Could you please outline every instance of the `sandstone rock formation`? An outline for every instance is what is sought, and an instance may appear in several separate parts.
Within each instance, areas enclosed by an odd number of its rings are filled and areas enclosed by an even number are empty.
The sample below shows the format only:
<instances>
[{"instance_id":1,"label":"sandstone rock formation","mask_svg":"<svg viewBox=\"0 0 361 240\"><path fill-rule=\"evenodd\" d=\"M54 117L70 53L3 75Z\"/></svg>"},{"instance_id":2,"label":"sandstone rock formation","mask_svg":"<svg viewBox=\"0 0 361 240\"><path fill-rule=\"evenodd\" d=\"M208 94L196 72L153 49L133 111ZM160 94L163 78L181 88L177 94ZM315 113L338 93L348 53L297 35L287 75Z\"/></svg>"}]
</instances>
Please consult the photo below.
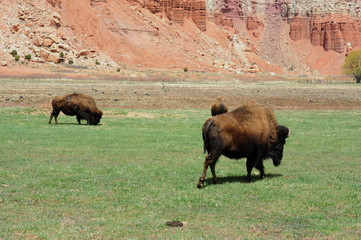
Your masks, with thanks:
<instances>
[{"instance_id":1,"label":"sandstone rock formation","mask_svg":"<svg viewBox=\"0 0 361 240\"><path fill-rule=\"evenodd\" d=\"M352 18L348 16L336 15L329 15L326 17L316 16L310 19L305 17L303 18L298 17L291 20L290 27L290 35L291 39L297 41L297 40L306 39L310 40L313 45L317 46L321 46L327 51L333 50L339 53L345 53L347 43L349 43L353 46L361 46L361 18Z\"/></svg>"},{"instance_id":2,"label":"sandstone rock formation","mask_svg":"<svg viewBox=\"0 0 361 240\"><path fill-rule=\"evenodd\" d=\"M294 1L286 0L273 0L269 1L263 0L254 1L218 0L209 0L207 4L208 14L216 16L222 14L231 19L232 23L227 25L233 26L237 31L242 32L244 24L250 36L259 39L263 39L263 46L258 47L269 53L262 54L264 58L270 58L279 65L283 64L276 59L275 55L282 53L282 48L287 48L285 40L287 32L287 28L289 28L288 35L293 41L308 40L313 46L321 46L326 51L333 51L340 54L346 54L348 50L347 44L355 48L360 48L361 20L361 0L349 0L345 1L331 0L311 1L313 0L298 0ZM273 49L276 53L273 54L269 49ZM222 25L220 21L215 21L217 24ZM244 23L235 25L235 23L239 22Z\"/></svg>"},{"instance_id":3,"label":"sandstone rock formation","mask_svg":"<svg viewBox=\"0 0 361 240\"><path fill-rule=\"evenodd\" d=\"M183 25L185 17L186 18L192 19L197 26L200 30L205 31L206 29L206 8L204 0L149 0L145 0L143 4L145 8L149 9L149 11L155 14L159 13L163 13L172 21L181 25Z\"/></svg>"}]
</instances>

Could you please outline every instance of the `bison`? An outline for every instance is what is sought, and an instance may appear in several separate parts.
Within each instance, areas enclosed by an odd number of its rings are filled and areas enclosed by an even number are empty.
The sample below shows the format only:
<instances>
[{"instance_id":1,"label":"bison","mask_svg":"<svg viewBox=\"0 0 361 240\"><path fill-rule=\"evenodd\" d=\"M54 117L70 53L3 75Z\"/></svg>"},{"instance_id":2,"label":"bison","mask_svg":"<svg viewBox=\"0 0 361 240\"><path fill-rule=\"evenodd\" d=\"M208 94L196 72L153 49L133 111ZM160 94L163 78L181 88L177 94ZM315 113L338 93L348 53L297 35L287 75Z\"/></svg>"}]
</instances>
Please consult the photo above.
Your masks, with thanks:
<instances>
[{"instance_id":1,"label":"bison","mask_svg":"<svg viewBox=\"0 0 361 240\"><path fill-rule=\"evenodd\" d=\"M209 152L205 159L203 172L197 185L198 188L203 188L208 167L209 165L213 176L213 181L216 185L217 181L215 170L215 166L218 160L221 155L234 159L247 158L246 166L247 170L246 182L251 182L251 172L254 167L259 170L261 179L265 177L263 159L272 158L274 166L280 165L283 155L284 144L286 143L286 139L290 134L290 130L286 127L278 124L274 113L272 109L266 106L261 105L252 100L246 104L230 112L215 116L208 119L203 126L202 130L204 145L204 153Z\"/></svg>"},{"instance_id":2,"label":"bison","mask_svg":"<svg viewBox=\"0 0 361 240\"><path fill-rule=\"evenodd\" d=\"M219 96L216 101L216 102L213 103L211 107L211 112L212 116L213 116L224 113L228 112L228 108L226 104L222 102L222 100Z\"/></svg>"},{"instance_id":3,"label":"bison","mask_svg":"<svg viewBox=\"0 0 361 240\"><path fill-rule=\"evenodd\" d=\"M58 123L57 118L61 110L65 115L76 116L79 124L80 124L81 119L85 119L88 125L97 125L102 117L103 113L101 110L97 109L95 102L93 98L87 95L79 93L75 93L62 96L57 96L52 100L52 104L53 110L50 116L49 123L50 125L54 115L56 125Z\"/></svg>"}]
</instances>

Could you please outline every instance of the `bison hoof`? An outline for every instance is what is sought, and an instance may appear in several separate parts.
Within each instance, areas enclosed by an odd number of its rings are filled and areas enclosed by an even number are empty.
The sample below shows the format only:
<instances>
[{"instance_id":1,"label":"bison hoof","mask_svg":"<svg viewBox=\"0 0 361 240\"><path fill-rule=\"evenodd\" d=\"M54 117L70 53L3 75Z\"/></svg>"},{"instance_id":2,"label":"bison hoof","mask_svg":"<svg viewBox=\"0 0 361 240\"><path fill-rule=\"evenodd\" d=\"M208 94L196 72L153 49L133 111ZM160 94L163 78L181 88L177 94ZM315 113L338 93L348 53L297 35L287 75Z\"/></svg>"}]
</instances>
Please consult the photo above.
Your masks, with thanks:
<instances>
[{"instance_id":1,"label":"bison hoof","mask_svg":"<svg viewBox=\"0 0 361 240\"><path fill-rule=\"evenodd\" d=\"M200 178L198 183L197 186L199 189L202 188L203 188L205 180L201 178Z\"/></svg>"}]
</instances>

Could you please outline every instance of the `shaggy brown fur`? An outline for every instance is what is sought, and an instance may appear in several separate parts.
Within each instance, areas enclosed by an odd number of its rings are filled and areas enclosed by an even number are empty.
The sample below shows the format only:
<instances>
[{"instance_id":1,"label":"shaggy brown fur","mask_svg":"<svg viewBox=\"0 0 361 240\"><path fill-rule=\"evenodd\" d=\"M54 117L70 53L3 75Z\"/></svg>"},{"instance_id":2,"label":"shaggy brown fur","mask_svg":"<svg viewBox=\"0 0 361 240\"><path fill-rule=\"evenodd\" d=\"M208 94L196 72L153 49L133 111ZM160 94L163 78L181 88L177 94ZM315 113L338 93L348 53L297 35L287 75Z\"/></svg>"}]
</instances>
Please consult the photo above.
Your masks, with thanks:
<instances>
[{"instance_id":1,"label":"shaggy brown fur","mask_svg":"<svg viewBox=\"0 0 361 240\"><path fill-rule=\"evenodd\" d=\"M219 96L216 101L216 102L213 103L211 107L211 112L212 116L218 115L224 113L228 112L228 108L226 104L222 102L222 100Z\"/></svg>"},{"instance_id":2,"label":"shaggy brown fur","mask_svg":"<svg viewBox=\"0 0 361 240\"><path fill-rule=\"evenodd\" d=\"M198 184L199 188L203 187L204 182L209 165L211 169L214 183L217 183L215 168L216 163L221 155L231 158L239 159L242 158L247 158L247 182L251 182L251 171L254 166L260 170L261 178L265 178L263 160L267 158L272 158L275 166L280 165L283 155L283 147L285 143L285 139L289 136L289 129L284 126L278 125L275 115L272 109L258 104L252 100L246 104L230 112L215 116L208 119L205 123L202 130L203 134L204 147L204 151L209 153L205 159L203 172Z\"/></svg>"},{"instance_id":3,"label":"shaggy brown fur","mask_svg":"<svg viewBox=\"0 0 361 240\"><path fill-rule=\"evenodd\" d=\"M49 123L50 125L53 116L54 116L56 125L58 123L57 118L60 112L60 111L67 115L73 116L76 115L79 125L81 120L81 119L85 119L88 125L97 125L102 117L103 113L101 110L97 109L95 102L93 98L87 95L79 93L73 93L75 94L70 94L63 96L57 96L52 100L52 104L53 110L50 116Z\"/></svg>"}]
</instances>

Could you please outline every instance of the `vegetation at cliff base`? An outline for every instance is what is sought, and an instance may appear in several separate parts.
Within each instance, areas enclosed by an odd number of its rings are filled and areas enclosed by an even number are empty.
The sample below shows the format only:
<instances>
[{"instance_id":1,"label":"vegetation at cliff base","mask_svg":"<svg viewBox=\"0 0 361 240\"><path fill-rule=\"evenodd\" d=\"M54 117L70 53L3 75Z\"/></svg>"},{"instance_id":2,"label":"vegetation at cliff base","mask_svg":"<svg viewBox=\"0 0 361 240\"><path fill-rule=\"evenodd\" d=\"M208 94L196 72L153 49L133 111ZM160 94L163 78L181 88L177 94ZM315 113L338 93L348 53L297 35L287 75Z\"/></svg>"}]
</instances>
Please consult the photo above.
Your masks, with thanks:
<instances>
[{"instance_id":1,"label":"vegetation at cliff base","mask_svg":"<svg viewBox=\"0 0 361 240\"><path fill-rule=\"evenodd\" d=\"M361 50L356 50L358 51L353 51L349 53L345 60L345 63L342 68L344 69L344 71L346 74L354 76L355 79L357 83L360 83L361 81Z\"/></svg>"}]
</instances>

